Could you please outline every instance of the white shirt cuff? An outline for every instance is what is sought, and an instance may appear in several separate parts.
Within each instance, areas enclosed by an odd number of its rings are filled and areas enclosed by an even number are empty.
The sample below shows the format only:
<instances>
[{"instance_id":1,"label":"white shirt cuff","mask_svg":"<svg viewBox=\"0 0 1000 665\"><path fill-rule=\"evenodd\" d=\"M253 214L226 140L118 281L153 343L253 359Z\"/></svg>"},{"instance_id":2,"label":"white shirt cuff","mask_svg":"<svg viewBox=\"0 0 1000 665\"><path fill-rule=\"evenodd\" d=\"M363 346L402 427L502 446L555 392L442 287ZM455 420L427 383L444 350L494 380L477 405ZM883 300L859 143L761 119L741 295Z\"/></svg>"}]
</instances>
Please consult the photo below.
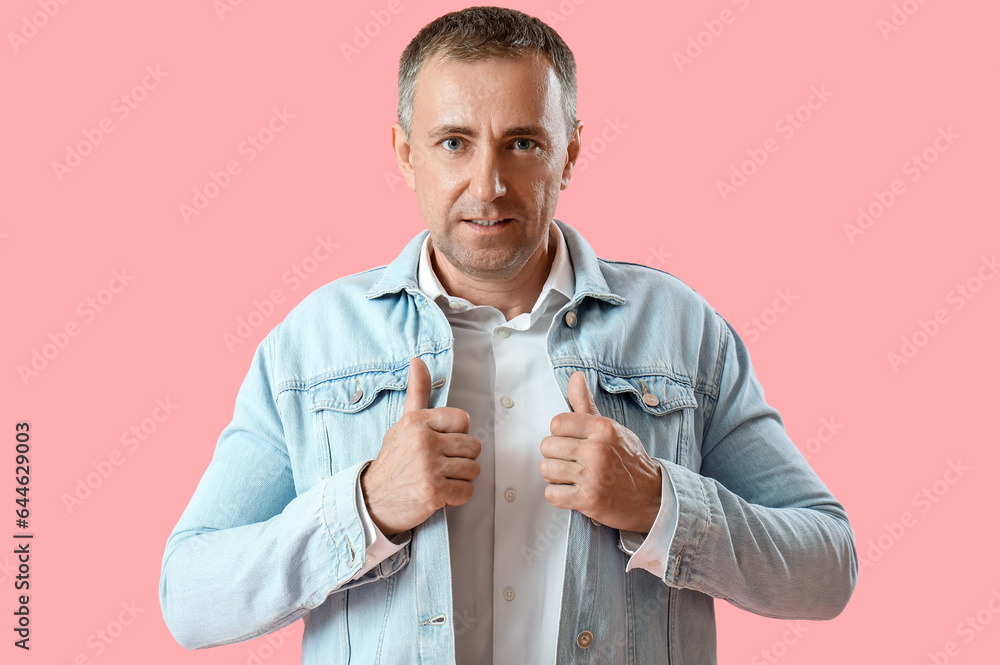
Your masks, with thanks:
<instances>
[{"instance_id":1,"label":"white shirt cuff","mask_svg":"<svg viewBox=\"0 0 1000 665\"><path fill-rule=\"evenodd\" d=\"M648 534L642 534L630 531L620 531L620 541L623 548L632 555L627 563L626 572L636 568L643 568L659 578L664 578L670 546L677 526L677 500L664 463L658 459L654 458L663 467L662 474L661 505L654 522Z\"/></svg>"},{"instance_id":2,"label":"white shirt cuff","mask_svg":"<svg viewBox=\"0 0 1000 665\"><path fill-rule=\"evenodd\" d=\"M357 579L365 574L384 560L397 552L410 542L411 534L410 530L395 535L391 539L382 534L369 515L362 491L360 480L361 473L368 465L361 466L356 484L356 500L358 512L363 524L366 542L365 559L365 564L351 579Z\"/></svg>"}]
</instances>

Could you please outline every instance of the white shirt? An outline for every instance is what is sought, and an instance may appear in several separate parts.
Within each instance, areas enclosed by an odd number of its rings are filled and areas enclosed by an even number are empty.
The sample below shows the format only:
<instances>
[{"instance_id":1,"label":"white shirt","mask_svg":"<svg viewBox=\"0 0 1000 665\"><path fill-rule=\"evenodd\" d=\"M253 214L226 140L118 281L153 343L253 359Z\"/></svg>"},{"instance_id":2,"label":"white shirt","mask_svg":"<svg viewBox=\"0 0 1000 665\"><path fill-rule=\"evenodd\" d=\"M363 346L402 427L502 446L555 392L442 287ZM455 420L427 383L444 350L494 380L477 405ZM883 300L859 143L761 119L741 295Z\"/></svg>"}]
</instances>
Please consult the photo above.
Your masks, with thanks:
<instances>
[{"instance_id":1,"label":"white shirt","mask_svg":"<svg viewBox=\"0 0 1000 665\"><path fill-rule=\"evenodd\" d=\"M424 239L418 270L418 288L441 307L450 322L455 340L453 369L447 405L469 412L471 434L481 441L480 475L474 482L473 496L462 506L445 508L449 534L457 663L464 665L554 663L570 511L553 507L543 494L547 484L540 471L542 438L550 435L549 424L553 416L569 410L549 365L545 337L554 314L573 297L575 278L566 243L556 223L549 223L557 245L550 272L531 311L507 320L498 309L447 295L429 261L428 238ZM620 540L632 555L625 570L641 567L662 578L676 519L675 499L667 476L664 472L661 507L649 536L625 531ZM356 497L366 533L366 564L354 577L359 577L409 542L410 531L388 539L376 528L367 512L359 482Z\"/></svg>"}]
</instances>

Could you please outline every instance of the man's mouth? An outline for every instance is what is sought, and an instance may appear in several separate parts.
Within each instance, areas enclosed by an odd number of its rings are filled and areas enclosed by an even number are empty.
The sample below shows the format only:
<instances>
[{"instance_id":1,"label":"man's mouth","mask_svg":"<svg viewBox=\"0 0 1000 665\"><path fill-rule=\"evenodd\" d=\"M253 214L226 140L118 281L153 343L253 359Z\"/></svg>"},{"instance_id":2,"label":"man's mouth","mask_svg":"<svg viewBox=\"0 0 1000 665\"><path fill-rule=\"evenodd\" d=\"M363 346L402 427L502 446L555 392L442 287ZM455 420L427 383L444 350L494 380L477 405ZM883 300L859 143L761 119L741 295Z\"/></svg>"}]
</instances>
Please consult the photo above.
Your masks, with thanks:
<instances>
[{"instance_id":1,"label":"man's mouth","mask_svg":"<svg viewBox=\"0 0 1000 665\"><path fill-rule=\"evenodd\" d=\"M512 218L495 218L489 219L482 218L478 219L467 219L463 220L477 225L484 226L493 226L498 224L502 222L512 221Z\"/></svg>"}]
</instances>

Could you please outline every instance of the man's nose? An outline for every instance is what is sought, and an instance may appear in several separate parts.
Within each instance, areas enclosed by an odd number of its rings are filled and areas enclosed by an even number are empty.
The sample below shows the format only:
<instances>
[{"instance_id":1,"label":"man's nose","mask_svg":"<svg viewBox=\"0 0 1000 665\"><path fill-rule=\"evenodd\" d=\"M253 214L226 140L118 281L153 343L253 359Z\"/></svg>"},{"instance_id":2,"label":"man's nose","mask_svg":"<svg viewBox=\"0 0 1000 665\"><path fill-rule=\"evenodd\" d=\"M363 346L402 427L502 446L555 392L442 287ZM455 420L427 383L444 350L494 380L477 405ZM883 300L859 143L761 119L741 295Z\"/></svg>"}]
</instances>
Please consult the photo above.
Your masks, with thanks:
<instances>
[{"instance_id":1,"label":"man's nose","mask_svg":"<svg viewBox=\"0 0 1000 665\"><path fill-rule=\"evenodd\" d=\"M469 188L471 194L479 200L486 202L491 201L505 194L506 189L501 172L501 165L499 157L492 150L479 150L476 155L471 165Z\"/></svg>"}]
</instances>

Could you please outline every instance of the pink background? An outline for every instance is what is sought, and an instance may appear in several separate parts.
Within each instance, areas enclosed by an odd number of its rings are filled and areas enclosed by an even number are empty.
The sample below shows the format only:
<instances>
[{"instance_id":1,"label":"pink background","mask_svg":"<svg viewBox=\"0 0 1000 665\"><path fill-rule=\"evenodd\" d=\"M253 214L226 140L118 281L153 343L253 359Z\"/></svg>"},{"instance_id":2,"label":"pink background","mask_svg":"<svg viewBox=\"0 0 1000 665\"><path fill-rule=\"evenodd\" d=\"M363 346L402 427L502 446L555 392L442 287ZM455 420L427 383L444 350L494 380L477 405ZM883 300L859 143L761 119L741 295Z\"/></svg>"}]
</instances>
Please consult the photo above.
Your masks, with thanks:
<instances>
[{"instance_id":1,"label":"pink background","mask_svg":"<svg viewBox=\"0 0 1000 665\"><path fill-rule=\"evenodd\" d=\"M849 512L866 566L851 605L834 622L785 622L754 616L718 602L720 663L996 663L1000 638L1000 575L996 563L996 333L1000 280L988 263L997 253L999 5L984 2L716 0L702 4L552 0L512 4L553 24L577 55L584 146L592 155L565 192L556 216L579 229L602 257L650 264L676 274L708 299L743 334L770 402L782 412L789 433ZM341 5L244 1L221 13L211 0L179 2L8 0L0 14L4 135L0 261L3 356L0 368L3 514L0 578L4 663L298 663L301 622L272 637L198 652L184 651L170 636L158 611L157 588L164 544L209 460L259 339L308 293L335 278L389 262L423 225L412 193L400 182L390 146L398 56L421 26L460 3L401 0L393 15L382 0ZM31 652L14 648L14 424L31 424ZM231 160L240 171L188 222L180 210ZM277 289L281 302L232 350L223 338ZM295 115L251 161L239 145L268 126L275 109ZM879 211L876 193L891 204L862 233L847 237L861 206ZM742 166L751 175L723 200L717 185ZM83 141L80 165L58 175L52 167ZM46 366L24 379L18 369L47 350ZM373 35L348 59L341 49L367 28ZM338 245L328 259L313 261L319 237ZM177 405L164 422L151 421L158 399ZM68 508L66 502L89 477L95 488ZM128 429L146 426L145 441L121 437ZM768 145L767 162L742 164ZM674 53L696 55L679 67ZM122 604L141 610L132 621ZM122 289L114 271L131 278Z\"/></svg>"}]
</instances>

